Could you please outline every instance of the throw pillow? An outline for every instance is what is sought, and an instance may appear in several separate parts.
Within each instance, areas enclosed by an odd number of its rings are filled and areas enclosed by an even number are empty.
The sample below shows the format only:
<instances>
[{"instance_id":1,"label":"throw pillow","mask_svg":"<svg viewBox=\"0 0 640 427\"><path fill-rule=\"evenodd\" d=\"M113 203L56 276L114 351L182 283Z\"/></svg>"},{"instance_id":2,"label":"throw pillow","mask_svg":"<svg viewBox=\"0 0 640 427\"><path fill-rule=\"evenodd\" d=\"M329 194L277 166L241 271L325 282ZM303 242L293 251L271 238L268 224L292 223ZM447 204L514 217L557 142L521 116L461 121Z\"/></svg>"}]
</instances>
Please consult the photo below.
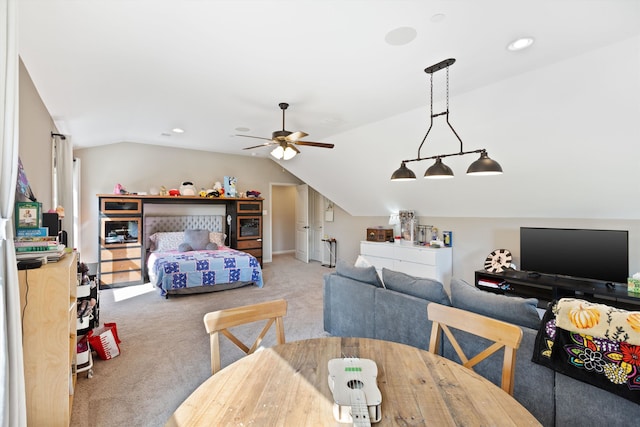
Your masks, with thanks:
<instances>
[{"instance_id":1,"label":"throw pillow","mask_svg":"<svg viewBox=\"0 0 640 427\"><path fill-rule=\"evenodd\" d=\"M538 300L534 298L525 299L520 297L501 295L481 290L460 279L453 278L451 281L451 302L454 307L473 312L517 325L534 329L538 329L540 325L540 318L536 308Z\"/></svg>"},{"instance_id":2,"label":"throw pillow","mask_svg":"<svg viewBox=\"0 0 640 427\"><path fill-rule=\"evenodd\" d=\"M430 301L449 306L451 305L449 298L444 289L443 284L438 281L433 279L416 277L400 272L383 268L382 271L382 278L386 288L392 290Z\"/></svg>"},{"instance_id":3,"label":"throw pillow","mask_svg":"<svg viewBox=\"0 0 640 427\"><path fill-rule=\"evenodd\" d=\"M371 284L377 287L382 287L382 285L376 271L375 267L358 267L349 264L342 260L338 260L336 267L336 274L355 280Z\"/></svg>"},{"instance_id":4,"label":"throw pillow","mask_svg":"<svg viewBox=\"0 0 640 427\"><path fill-rule=\"evenodd\" d=\"M149 238L150 242L150 250L162 252L167 251L177 250L179 246L184 240L184 232L159 232L152 234Z\"/></svg>"},{"instance_id":5,"label":"throw pillow","mask_svg":"<svg viewBox=\"0 0 640 427\"><path fill-rule=\"evenodd\" d=\"M224 246L225 244L226 237L227 237L225 233L219 232L210 232L209 234L209 238L210 242L214 243L218 246Z\"/></svg>"},{"instance_id":6,"label":"throw pillow","mask_svg":"<svg viewBox=\"0 0 640 427\"><path fill-rule=\"evenodd\" d=\"M355 267L373 267L375 268L366 258L361 255L359 255L355 263ZM386 288L386 287L383 280L382 279L378 273L378 277L380 280L382 287Z\"/></svg>"},{"instance_id":7,"label":"throw pillow","mask_svg":"<svg viewBox=\"0 0 640 427\"><path fill-rule=\"evenodd\" d=\"M195 250L214 249L214 243L209 242L209 231L202 229L189 229L184 232L184 242L180 244L178 250L182 252ZM215 247L217 248L217 244Z\"/></svg>"}]
</instances>

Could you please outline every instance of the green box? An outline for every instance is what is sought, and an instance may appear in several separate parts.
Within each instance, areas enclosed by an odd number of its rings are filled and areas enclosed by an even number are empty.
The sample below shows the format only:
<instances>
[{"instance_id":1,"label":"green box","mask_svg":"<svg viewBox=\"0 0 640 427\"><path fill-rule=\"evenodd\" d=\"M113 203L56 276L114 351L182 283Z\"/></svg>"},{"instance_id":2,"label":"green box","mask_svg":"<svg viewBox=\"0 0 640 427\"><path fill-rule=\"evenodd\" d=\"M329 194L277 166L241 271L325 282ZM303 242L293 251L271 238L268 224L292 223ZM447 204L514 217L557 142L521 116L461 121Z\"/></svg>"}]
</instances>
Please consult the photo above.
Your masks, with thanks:
<instances>
[{"instance_id":1,"label":"green box","mask_svg":"<svg viewBox=\"0 0 640 427\"><path fill-rule=\"evenodd\" d=\"M628 278L628 292L638 294L640 294L640 279Z\"/></svg>"},{"instance_id":2,"label":"green box","mask_svg":"<svg viewBox=\"0 0 640 427\"><path fill-rule=\"evenodd\" d=\"M41 220L41 204L38 202L16 202L15 207L15 219L16 229L35 229L40 228Z\"/></svg>"}]
</instances>

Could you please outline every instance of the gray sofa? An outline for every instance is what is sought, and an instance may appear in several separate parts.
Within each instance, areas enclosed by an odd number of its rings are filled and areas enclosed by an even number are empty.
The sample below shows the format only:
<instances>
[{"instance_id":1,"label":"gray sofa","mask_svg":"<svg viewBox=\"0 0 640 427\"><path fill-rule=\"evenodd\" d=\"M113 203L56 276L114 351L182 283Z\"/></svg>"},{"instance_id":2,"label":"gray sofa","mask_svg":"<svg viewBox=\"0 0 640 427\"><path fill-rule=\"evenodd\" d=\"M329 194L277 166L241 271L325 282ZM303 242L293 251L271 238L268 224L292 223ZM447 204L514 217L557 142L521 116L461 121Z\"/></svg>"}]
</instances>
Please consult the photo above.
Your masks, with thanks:
<instances>
[{"instance_id":1,"label":"gray sofa","mask_svg":"<svg viewBox=\"0 0 640 427\"><path fill-rule=\"evenodd\" d=\"M418 278L386 269L382 269L382 282L373 267L357 267L338 261L335 272L324 275L324 330L334 336L359 336L399 342L427 350L432 325L427 316L427 305L434 302L453 306L519 325L523 331L523 339L517 354L514 397L545 426L627 426L640 424L640 406L617 395L566 376L531 361L540 317L536 309L537 300L503 296L483 291L463 281L454 278L451 283L450 295L446 293L442 284L434 280ZM476 367L475 371L499 385L501 380L502 351ZM467 355L477 354L473 350L483 344L480 338L457 331L456 335ZM460 362L445 338L441 354L450 359Z\"/></svg>"}]
</instances>

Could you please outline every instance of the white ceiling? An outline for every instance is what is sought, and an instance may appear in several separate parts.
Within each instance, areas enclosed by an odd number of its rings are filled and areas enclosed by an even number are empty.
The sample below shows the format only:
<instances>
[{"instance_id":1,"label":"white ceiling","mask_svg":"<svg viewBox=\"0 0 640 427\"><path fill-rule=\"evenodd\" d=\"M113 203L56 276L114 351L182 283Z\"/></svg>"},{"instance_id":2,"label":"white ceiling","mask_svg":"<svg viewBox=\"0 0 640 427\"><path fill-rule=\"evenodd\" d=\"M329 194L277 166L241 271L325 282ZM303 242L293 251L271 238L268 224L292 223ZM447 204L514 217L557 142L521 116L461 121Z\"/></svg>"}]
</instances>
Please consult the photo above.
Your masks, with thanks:
<instances>
[{"instance_id":1,"label":"white ceiling","mask_svg":"<svg viewBox=\"0 0 640 427\"><path fill-rule=\"evenodd\" d=\"M420 114L409 139L383 167L385 181L402 159L413 158L428 123L429 81L424 68L451 56L458 60L450 69L451 100L464 99L464 95L573 58L640 34L640 1L628 0L489 0L427 1L325 0L257 1L235 0L19 0L19 53L60 132L70 135L77 148L128 141L244 155L268 156L268 149L242 150L261 141L233 136L238 133L267 137L282 127L278 102L289 102L286 130L308 132L307 140L336 143L336 150L301 146L302 155L283 165L355 214L365 211L350 205L349 198L332 192L319 176L305 176L314 169L311 162L324 162L326 174L352 143L362 157L364 141L353 141L345 136L397 116ZM416 30L416 38L406 45L392 45L384 39L392 31L405 26ZM532 48L516 53L506 50L507 43L522 35L536 38ZM434 75L436 102L444 96L438 74ZM385 213L381 205L365 205L369 212ZM452 117L462 124L466 119L456 115L457 104L451 104ZM171 133L174 127L184 128L185 134ZM506 166L507 153L501 153L499 161ZM413 170L421 175L423 166Z\"/></svg>"}]
</instances>

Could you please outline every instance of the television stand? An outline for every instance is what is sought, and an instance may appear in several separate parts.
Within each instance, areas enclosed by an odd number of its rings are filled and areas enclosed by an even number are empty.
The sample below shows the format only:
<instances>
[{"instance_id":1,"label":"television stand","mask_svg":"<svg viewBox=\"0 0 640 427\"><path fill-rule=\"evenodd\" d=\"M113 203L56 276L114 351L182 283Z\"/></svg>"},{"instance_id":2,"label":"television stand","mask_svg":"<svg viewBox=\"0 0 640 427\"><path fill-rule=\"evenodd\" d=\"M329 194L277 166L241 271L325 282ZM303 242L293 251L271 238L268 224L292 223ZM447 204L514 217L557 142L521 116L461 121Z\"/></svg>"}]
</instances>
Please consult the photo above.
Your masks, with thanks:
<instances>
[{"instance_id":1,"label":"television stand","mask_svg":"<svg viewBox=\"0 0 640 427\"><path fill-rule=\"evenodd\" d=\"M499 294L529 298L535 298L539 300L538 307L545 308L550 301L565 297L579 298L628 310L640 311L640 295L627 292L627 283L617 283L575 278L568 276L553 275L516 270L506 270L501 273L493 273L478 269L475 273L475 286L483 290Z\"/></svg>"}]
</instances>

